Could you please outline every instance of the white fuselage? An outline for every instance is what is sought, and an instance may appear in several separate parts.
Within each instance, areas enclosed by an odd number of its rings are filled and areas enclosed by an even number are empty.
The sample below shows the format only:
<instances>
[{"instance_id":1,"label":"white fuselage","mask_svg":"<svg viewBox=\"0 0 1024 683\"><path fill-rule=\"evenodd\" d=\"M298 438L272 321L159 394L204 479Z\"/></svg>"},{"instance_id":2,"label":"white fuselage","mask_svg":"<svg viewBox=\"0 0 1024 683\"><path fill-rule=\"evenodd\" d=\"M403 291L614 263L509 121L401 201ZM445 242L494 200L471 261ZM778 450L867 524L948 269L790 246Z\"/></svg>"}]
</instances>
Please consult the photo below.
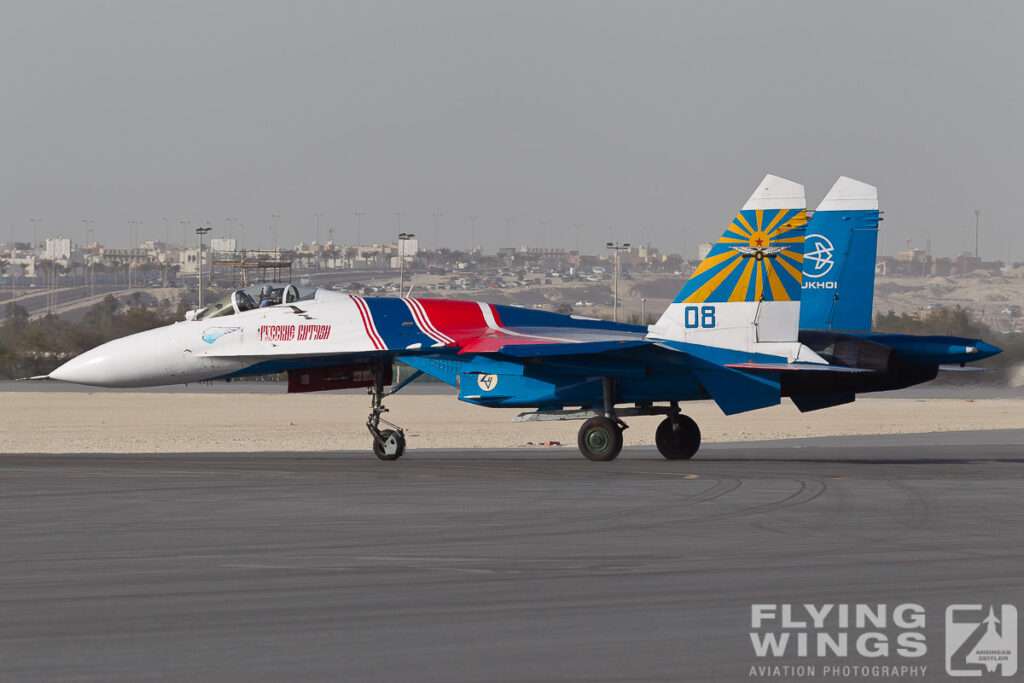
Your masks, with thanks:
<instances>
[{"instance_id":1,"label":"white fuselage","mask_svg":"<svg viewBox=\"0 0 1024 683\"><path fill-rule=\"evenodd\" d=\"M355 298L321 290L314 300L257 309L205 320L185 321L107 342L70 360L48 375L54 379L102 387L146 387L202 381L234 373L267 359L375 351L371 330L366 329Z\"/></svg>"}]
</instances>

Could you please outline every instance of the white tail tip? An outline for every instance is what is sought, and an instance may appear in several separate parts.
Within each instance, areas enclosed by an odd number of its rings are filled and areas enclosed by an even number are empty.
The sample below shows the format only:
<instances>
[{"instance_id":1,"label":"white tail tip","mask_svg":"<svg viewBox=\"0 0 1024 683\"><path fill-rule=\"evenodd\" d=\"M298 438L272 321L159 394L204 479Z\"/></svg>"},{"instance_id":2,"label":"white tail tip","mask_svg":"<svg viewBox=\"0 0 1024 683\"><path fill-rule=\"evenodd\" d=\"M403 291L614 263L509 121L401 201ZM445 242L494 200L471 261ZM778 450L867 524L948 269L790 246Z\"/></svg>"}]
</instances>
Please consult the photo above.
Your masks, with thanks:
<instances>
[{"instance_id":1,"label":"white tail tip","mask_svg":"<svg viewBox=\"0 0 1024 683\"><path fill-rule=\"evenodd\" d=\"M741 210L792 209L802 209L806 208L805 194L803 185L770 174L765 176L755 191L743 206Z\"/></svg>"},{"instance_id":2,"label":"white tail tip","mask_svg":"<svg viewBox=\"0 0 1024 683\"><path fill-rule=\"evenodd\" d=\"M817 208L817 211L842 211L865 210L878 210L878 195L876 187L842 175L835 183Z\"/></svg>"}]
</instances>

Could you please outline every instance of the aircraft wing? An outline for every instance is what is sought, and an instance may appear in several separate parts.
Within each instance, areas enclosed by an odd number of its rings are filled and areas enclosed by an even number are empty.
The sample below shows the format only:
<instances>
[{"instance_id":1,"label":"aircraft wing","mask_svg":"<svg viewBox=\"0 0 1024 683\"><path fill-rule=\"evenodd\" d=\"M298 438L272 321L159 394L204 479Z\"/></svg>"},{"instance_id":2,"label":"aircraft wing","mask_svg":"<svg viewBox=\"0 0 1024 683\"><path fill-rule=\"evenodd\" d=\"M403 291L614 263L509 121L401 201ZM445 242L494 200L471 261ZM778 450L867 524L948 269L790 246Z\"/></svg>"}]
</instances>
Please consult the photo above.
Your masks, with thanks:
<instances>
[{"instance_id":1,"label":"aircraft wing","mask_svg":"<svg viewBox=\"0 0 1024 683\"><path fill-rule=\"evenodd\" d=\"M643 333L625 332L608 332L597 330L566 328L555 329L531 328L521 331L505 328L487 330L477 336L458 340L459 354L480 353L493 353L511 356L518 358L597 353L652 344Z\"/></svg>"}]
</instances>

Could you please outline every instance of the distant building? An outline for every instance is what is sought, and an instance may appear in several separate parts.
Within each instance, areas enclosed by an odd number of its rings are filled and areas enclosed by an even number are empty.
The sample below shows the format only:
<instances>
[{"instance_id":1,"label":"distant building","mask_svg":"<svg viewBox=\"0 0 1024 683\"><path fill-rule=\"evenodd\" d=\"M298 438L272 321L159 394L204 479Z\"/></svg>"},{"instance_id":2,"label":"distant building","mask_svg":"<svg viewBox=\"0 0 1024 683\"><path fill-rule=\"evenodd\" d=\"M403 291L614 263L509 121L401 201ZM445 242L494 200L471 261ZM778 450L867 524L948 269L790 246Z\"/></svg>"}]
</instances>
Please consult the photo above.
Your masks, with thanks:
<instances>
[{"instance_id":1,"label":"distant building","mask_svg":"<svg viewBox=\"0 0 1024 683\"><path fill-rule=\"evenodd\" d=\"M895 264L898 274L910 276L923 276L928 275L931 271L931 257L925 250L919 249L907 249L898 251L898 263Z\"/></svg>"},{"instance_id":2,"label":"distant building","mask_svg":"<svg viewBox=\"0 0 1024 683\"><path fill-rule=\"evenodd\" d=\"M894 274L895 272L894 266L896 262L895 258L891 256L882 256L877 258L875 268L876 275L886 276Z\"/></svg>"},{"instance_id":3,"label":"distant building","mask_svg":"<svg viewBox=\"0 0 1024 683\"><path fill-rule=\"evenodd\" d=\"M198 273L199 253L198 247L179 250L179 273L182 275L194 275Z\"/></svg>"},{"instance_id":4,"label":"distant building","mask_svg":"<svg viewBox=\"0 0 1024 683\"><path fill-rule=\"evenodd\" d=\"M944 277L951 275L954 269L954 264L953 260L947 257L940 257L932 260L931 273L932 275Z\"/></svg>"}]
</instances>

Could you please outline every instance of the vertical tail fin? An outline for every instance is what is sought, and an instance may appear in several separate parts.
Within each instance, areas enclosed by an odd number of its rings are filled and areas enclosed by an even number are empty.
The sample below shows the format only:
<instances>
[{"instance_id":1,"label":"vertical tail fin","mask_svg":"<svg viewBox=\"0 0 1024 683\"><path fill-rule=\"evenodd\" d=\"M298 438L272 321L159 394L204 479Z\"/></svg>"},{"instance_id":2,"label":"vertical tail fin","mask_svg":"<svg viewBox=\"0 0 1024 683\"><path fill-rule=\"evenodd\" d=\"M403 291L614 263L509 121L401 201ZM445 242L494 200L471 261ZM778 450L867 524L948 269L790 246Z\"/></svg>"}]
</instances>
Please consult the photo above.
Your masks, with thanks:
<instances>
[{"instance_id":1,"label":"vertical tail fin","mask_svg":"<svg viewBox=\"0 0 1024 683\"><path fill-rule=\"evenodd\" d=\"M767 175L659 320L650 330L653 337L750 351L758 342L788 342L797 340L803 261L804 227L806 223L806 202L802 185L771 175Z\"/></svg>"},{"instance_id":2,"label":"vertical tail fin","mask_svg":"<svg viewBox=\"0 0 1024 683\"><path fill-rule=\"evenodd\" d=\"M854 331L868 331L871 327L878 224L880 220L877 187L844 176L839 178L819 205L810 221L805 242L800 329L834 329Z\"/></svg>"}]
</instances>

